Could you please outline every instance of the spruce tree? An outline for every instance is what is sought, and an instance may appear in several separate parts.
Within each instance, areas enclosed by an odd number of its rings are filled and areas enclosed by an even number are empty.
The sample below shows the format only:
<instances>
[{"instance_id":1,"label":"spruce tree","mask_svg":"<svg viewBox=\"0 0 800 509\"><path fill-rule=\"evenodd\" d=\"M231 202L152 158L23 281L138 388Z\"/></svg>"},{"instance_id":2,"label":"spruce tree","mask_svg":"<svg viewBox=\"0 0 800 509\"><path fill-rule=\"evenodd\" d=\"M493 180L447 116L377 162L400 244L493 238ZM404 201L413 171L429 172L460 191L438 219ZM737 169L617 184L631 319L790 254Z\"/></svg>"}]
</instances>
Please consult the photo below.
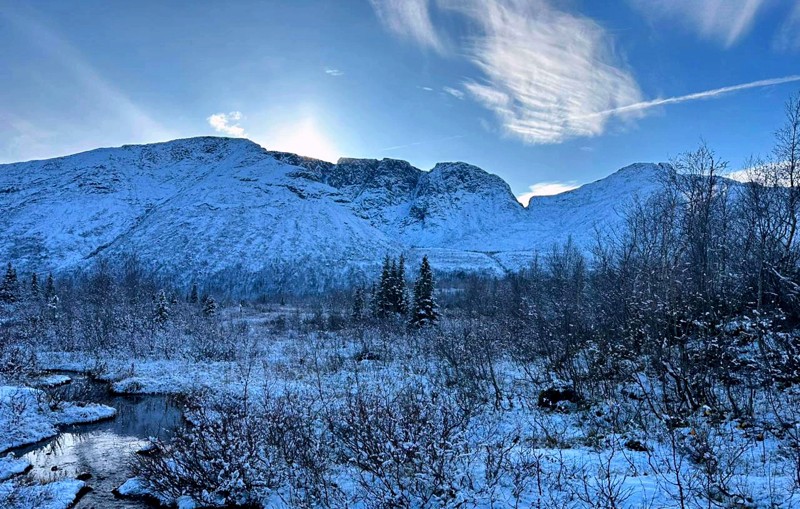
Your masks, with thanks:
<instances>
[{"instance_id":1,"label":"spruce tree","mask_svg":"<svg viewBox=\"0 0 800 509\"><path fill-rule=\"evenodd\" d=\"M381 317L387 316L392 310L391 293L392 295L392 272L391 261L388 255L385 256L384 263L378 288L376 305L377 315Z\"/></svg>"},{"instance_id":2,"label":"spruce tree","mask_svg":"<svg viewBox=\"0 0 800 509\"><path fill-rule=\"evenodd\" d=\"M434 299L434 283L432 271L428 261L427 256L424 256L420 267L419 274L414 286L414 300L411 324L417 327L422 327L435 324L438 320L437 306Z\"/></svg>"},{"instance_id":3,"label":"spruce tree","mask_svg":"<svg viewBox=\"0 0 800 509\"><path fill-rule=\"evenodd\" d=\"M154 321L158 326L162 326L166 323L169 318L169 314L170 312L169 308L166 294L164 290L161 290L156 298L154 309Z\"/></svg>"},{"instance_id":4,"label":"spruce tree","mask_svg":"<svg viewBox=\"0 0 800 509\"><path fill-rule=\"evenodd\" d=\"M33 273L31 279L31 296L33 300L38 300L40 293L39 285L38 280L38 275L35 273Z\"/></svg>"},{"instance_id":5,"label":"spruce tree","mask_svg":"<svg viewBox=\"0 0 800 509\"><path fill-rule=\"evenodd\" d=\"M193 283L191 289L189 300L190 303L194 304L198 303L198 287L196 283Z\"/></svg>"},{"instance_id":6,"label":"spruce tree","mask_svg":"<svg viewBox=\"0 0 800 509\"><path fill-rule=\"evenodd\" d=\"M360 287L356 289L354 297L352 315L352 320L355 322L359 322L363 319L364 303L364 289Z\"/></svg>"},{"instance_id":7,"label":"spruce tree","mask_svg":"<svg viewBox=\"0 0 800 509\"><path fill-rule=\"evenodd\" d=\"M373 283L370 289L370 295L369 308L370 314L374 317L380 317L380 305L379 284Z\"/></svg>"},{"instance_id":8,"label":"spruce tree","mask_svg":"<svg viewBox=\"0 0 800 509\"><path fill-rule=\"evenodd\" d=\"M49 273L46 281L44 297L45 297L45 301L49 303L56 295L54 280L52 273Z\"/></svg>"},{"instance_id":9,"label":"spruce tree","mask_svg":"<svg viewBox=\"0 0 800 509\"><path fill-rule=\"evenodd\" d=\"M405 260L403 255L401 254L399 258L395 280L395 312L404 315L408 314L408 303L405 276Z\"/></svg>"},{"instance_id":10,"label":"spruce tree","mask_svg":"<svg viewBox=\"0 0 800 509\"><path fill-rule=\"evenodd\" d=\"M216 315L217 309L217 304L215 300L210 296L206 296L204 299L202 313L203 311L204 316L209 317Z\"/></svg>"},{"instance_id":11,"label":"spruce tree","mask_svg":"<svg viewBox=\"0 0 800 509\"><path fill-rule=\"evenodd\" d=\"M9 262L7 266L7 270L2 283L0 286L0 302L13 303L19 300L18 284L16 272L11 263Z\"/></svg>"},{"instance_id":12,"label":"spruce tree","mask_svg":"<svg viewBox=\"0 0 800 509\"><path fill-rule=\"evenodd\" d=\"M392 259L389 273L388 292L388 311L391 313L396 313L398 306L398 266L396 260Z\"/></svg>"}]
</instances>

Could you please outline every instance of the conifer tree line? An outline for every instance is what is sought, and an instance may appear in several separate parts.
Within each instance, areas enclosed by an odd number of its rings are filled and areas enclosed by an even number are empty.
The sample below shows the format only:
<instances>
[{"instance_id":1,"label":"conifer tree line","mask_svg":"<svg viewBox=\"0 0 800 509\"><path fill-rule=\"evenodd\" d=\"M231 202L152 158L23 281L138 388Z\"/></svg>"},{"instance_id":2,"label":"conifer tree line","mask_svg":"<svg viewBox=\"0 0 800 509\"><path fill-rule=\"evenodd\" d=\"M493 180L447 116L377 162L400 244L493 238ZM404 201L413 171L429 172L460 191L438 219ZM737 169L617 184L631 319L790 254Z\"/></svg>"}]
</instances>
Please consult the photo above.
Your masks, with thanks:
<instances>
[{"instance_id":1,"label":"conifer tree line","mask_svg":"<svg viewBox=\"0 0 800 509\"><path fill-rule=\"evenodd\" d=\"M397 258L393 258L388 255L384 258L380 279L372 287L369 304L367 301L364 289L360 287L356 288L353 298L352 320L357 321L363 320L367 307L372 317L379 319L387 319L392 318L407 319L412 326L419 327L437 324L439 315L438 308L434 297L435 287L433 275L427 256L423 256L413 288L413 292L410 296L405 272L405 258L402 254Z\"/></svg>"},{"instance_id":2,"label":"conifer tree line","mask_svg":"<svg viewBox=\"0 0 800 509\"><path fill-rule=\"evenodd\" d=\"M12 304L25 301L42 302L51 305L53 300L57 299L53 274L49 273L46 280L44 291L40 288L39 275L35 272L30 275L29 283L20 280L16 270L10 261L7 265L0 288L0 303L8 304Z\"/></svg>"}]
</instances>

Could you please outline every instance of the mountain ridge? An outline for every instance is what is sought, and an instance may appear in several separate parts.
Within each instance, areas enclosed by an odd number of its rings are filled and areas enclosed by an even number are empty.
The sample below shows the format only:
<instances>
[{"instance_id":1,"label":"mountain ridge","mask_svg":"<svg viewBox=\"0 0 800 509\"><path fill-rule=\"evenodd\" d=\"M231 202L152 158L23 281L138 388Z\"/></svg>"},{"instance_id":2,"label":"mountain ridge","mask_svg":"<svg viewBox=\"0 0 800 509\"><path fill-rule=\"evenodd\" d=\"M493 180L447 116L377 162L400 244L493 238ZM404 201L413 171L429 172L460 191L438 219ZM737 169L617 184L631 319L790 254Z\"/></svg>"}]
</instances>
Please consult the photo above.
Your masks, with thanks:
<instances>
[{"instance_id":1,"label":"mountain ridge","mask_svg":"<svg viewBox=\"0 0 800 509\"><path fill-rule=\"evenodd\" d=\"M0 260L9 260L25 270L75 270L100 257L116 258L132 252L167 277L213 280L220 284L232 278L243 282L247 292L294 286L311 291L369 279L385 254L404 252L412 262L427 253L439 272L478 272L501 273L522 268L536 255L570 238L587 251L599 222L611 227L618 223L612 213L635 193L654 193L658 174L666 165L643 163L628 166L604 178L563 194L531 199L527 208L518 202L503 178L465 162L443 162L426 171L398 159L340 158L336 164L289 153L266 150L254 142L239 138L197 137L152 144L97 149L58 158L0 165L0 206L5 212L0 219Z\"/></svg>"}]
</instances>

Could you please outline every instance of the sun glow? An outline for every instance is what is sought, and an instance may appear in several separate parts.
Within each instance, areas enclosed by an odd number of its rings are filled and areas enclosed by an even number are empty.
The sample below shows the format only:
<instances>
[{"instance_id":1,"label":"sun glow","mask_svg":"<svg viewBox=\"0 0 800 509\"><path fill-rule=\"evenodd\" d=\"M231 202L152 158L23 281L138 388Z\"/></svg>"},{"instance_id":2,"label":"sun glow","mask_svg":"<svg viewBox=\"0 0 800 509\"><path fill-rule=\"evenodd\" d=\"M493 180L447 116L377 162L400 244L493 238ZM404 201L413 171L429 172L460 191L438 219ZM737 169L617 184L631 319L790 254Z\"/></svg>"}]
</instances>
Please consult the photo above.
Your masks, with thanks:
<instances>
[{"instance_id":1,"label":"sun glow","mask_svg":"<svg viewBox=\"0 0 800 509\"><path fill-rule=\"evenodd\" d=\"M342 154L335 144L320 128L314 118L309 117L295 123L282 126L272 130L262 145L270 150L284 151L331 162L335 162Z\"/></svg>"}]
</instances>

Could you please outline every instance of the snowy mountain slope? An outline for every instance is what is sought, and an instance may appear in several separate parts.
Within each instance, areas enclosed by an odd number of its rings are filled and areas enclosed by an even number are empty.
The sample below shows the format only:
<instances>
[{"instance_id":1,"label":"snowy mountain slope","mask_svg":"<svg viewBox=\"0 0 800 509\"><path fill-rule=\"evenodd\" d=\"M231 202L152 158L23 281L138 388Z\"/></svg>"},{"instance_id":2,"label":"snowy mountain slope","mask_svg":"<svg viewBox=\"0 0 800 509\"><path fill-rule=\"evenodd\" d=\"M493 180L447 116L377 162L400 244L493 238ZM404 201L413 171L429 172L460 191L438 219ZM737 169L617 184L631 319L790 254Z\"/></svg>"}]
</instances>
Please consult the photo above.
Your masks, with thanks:
<instances>
[{"instance_id":1,"label":"snowy mountain slope","mask_svg":"<svg viewBox=\"0 0 800 509\"><path fill-rule=\"evenodd\" d=\"M343 159L335 164L286 153L270 152L247 140L205 137L156 144L103 149L50 160L0 165L0 261L12 261L23 270L68 270L85 265L100 256L115 257L132 252L164 274L221 281L234 279L252 290L299 285L311 290L370 276L386 253L406 252L412 262L427 253L438 270L504 272L525 266L537 251L544 251L570 237L585 248L591 244L597 227L610 227L620 220L617 213L633 195L653 193L663 166L646 164L632 165L607 178L557 196L533 198L528 208L520 206L504 180L467 163L440 163L427 173L399 160Z\"/></svg>"}]
</instances>

